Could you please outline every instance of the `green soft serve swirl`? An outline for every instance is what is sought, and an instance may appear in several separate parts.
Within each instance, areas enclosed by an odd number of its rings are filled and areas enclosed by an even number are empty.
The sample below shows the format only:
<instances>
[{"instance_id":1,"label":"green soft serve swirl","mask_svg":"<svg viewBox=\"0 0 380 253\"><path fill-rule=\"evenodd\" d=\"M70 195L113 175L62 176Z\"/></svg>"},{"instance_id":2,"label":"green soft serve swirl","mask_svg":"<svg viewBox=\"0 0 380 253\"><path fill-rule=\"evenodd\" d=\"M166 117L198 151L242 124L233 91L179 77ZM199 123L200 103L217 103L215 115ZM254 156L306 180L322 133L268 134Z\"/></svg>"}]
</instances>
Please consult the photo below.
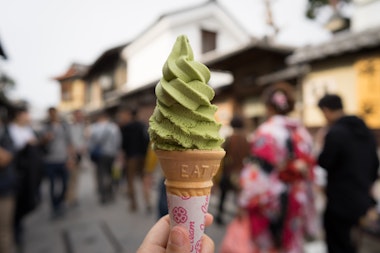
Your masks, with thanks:
<instances>
[{"instance_id":1,"label":"green soft serve swirl","mask_svg":"<svg viewBox=\"0 0 380 253\"><path fill-rule=\"evenodd\" d=\"M155 91L157 98L157 102L156 107L150 119L149 134L155 149L168 150L186 150L190 149L209 150L220 150L224 139L220 137L219 132L221 125L216 122L214 114L218 108L210 102L214 96L214 90L207 84L210 78L210 71L206 66L199 62L194 61L193 51L186 36L180 35L177 39L169 56L163 67L163 77L157 85Z\"/></svg>"}]
</instances>

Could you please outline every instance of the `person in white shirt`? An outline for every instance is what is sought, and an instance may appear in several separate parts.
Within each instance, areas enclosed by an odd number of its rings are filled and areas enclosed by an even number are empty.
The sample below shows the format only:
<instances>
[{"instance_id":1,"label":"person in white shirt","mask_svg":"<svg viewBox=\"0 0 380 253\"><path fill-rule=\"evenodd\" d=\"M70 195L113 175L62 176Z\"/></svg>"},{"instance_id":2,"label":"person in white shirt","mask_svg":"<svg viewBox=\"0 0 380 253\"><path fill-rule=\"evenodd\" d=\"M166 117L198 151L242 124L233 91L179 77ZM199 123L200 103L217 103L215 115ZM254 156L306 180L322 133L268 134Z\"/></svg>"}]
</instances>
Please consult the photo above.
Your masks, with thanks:
<instances>
[{"instance_id":1,"label":"person in white shirt","mask_svg":"<svg viewBox=\"0 0 380 253\"><path fill-rule=\"evenodd\" d=\"M15 114L13 121L9 124L9 131L16 150L17 151L21 150L22 149L28 144L35 144L37 143L37 139L35 134L31 126L30 125L30 119L29 114L26 108L19 108Z\"/></svg>"},{"instance_id":2,"label":"person in white shirt","mask_svg":"<svg viewBox=\"0 0 380 253\"><path fill-rule=\"evenodd\" d=\"M37 145L38 143L36 135L30 124L30 117L27 108L23 106L24 107L18 107L13 110L12 121L8 125L9 134L14 146L15 155L14 162L16 174L16 202L14 214L14 237L16 245L19 246L22 242L22 221L24 217L36 208L39 202L39 188L43 174L43 162L42 158L43 154Z\"/></svg>"}]
</instances>

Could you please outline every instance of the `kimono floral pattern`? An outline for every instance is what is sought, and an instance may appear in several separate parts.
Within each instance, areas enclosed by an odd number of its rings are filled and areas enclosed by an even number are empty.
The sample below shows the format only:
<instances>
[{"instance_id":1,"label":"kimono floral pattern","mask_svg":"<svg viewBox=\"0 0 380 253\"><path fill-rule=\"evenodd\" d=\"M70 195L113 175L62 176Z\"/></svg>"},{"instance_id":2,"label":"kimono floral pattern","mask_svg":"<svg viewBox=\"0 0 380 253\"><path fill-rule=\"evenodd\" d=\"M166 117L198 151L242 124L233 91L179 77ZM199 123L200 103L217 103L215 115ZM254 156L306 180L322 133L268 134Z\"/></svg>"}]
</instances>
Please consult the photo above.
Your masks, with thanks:
<instances>
[{"instance_id":1,"label":"kimono floral pattern","mask_svg":"<svg viewBox=\"0 0 380 253\"><path fill-rule=\"evenodd\" d=\"M285 116L273 116L261 125L254 134L251 141L251 156L255 158L252 162L247 162L242 171L240 179L241 191L239 198L239 203L249 214L251 226L251 235L258 252L276 252L299 253L303 252L303 238L306 233L310 234L315 233L317 229L315 224L316 216L311 185L313 177L314 160L312 156L312 139L306 129L297 121ZM278 218L284 213L279 245L270 229L272 222ZM263 170L262 163L254 161L263 161L272 166L272 170ZM293 157L289 159L289 142L290 138L292 143ZM286 196L286 205L284 205L282 199Z\"/></svg>"}]
</instances>

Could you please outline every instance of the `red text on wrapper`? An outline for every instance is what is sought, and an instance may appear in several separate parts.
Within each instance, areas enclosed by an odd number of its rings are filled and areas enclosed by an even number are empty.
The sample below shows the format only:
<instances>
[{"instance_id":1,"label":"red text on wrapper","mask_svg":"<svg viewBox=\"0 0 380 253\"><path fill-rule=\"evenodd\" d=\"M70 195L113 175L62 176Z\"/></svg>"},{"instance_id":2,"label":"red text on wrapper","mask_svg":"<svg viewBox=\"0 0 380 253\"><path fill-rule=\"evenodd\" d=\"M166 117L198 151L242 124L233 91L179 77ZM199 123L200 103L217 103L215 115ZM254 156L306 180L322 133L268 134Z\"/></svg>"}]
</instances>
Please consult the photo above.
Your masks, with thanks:
<instances>
[{"instance_id":1,"label":"red text on wrapper","mask_svg":"<svg viewBox=\"0 0 380 253\"><path fill-rule=\"evenodd\" d=\"M201 251L201 240L198 240L195 247L196 253L200 253Z\"/></svg>"},{"instance_id":2,"label":"red text on wrapper","mask_svg":"<svg viewBox=\"0 0 380 253\"><path fill-rule=\"evenodd\" d=\"M194 248L193 249L194 245L193 247L194 243L195 227L195 223L194 221L190 221L189 226L189 234L190 242L192 246L191 247L191 251L189 252L193 252Z\"/></svg>"},{"instance_id":3,"label":"red text on wrapper","mask_svg":"<svg viewBox=\"0 0 380 253\"><path fill-rule=\"evenodd\" d=\"M209 201L209 197L207 194L206 199L204 205L203 204L201 208L203 212L204 213L206 214L207 212Z\"/></svg>"}]
</instances>

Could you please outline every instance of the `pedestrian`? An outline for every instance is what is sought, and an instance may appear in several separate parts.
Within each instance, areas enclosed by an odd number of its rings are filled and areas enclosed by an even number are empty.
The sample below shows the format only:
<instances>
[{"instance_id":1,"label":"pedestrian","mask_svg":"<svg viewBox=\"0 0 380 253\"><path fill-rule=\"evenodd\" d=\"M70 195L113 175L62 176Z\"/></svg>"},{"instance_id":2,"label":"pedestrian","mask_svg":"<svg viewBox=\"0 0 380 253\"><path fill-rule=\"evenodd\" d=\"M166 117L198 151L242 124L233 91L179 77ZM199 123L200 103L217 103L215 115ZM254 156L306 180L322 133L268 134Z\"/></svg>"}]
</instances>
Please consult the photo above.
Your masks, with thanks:
<instances>
[{"instance_id":1,"label":"pedestrian","mask_svg":"<svg viewBox=\"0 0 380 253\"><path fill-rule=\"evenodd\" d=\"M48 118L43 127L41 138L41 142L44 147L43 149L45 153L44 158L46 173L50 183L50 195L52 210L52 218L57 218L64 215L65 209L64 203L66 195L68 176L67 164L71 162L70 159L73 159L72 152L70 135L67 123L63 122L58 114L58 110L54 107L50 107L48 110Z\"/></svg>"},{"instance_id":2,"label":"pedestrian","mask_svg":"<svg viewBox=\"0 0 380 253\"><path fill-rule=\"evenodd\" d=\"M310 222L315 220L316 212L314 206L311 181L312 170L314 166L314 160L312 156L312 138L304 126L297 120L287 116L294 108L294 102L291 85L279 84L269 87L264 93L264 102L266 106L267 119L256 129L250 144L250 162L246 163L241 174L241 190L239 198L239 204L249 218L251 231L251 237L258 252L290 252L299 253L303 252L304 238L307 234L314 232L316 228Z\"/></svg>"},{"instance_id":3,"label":"pedestrian","mask_svg":"<svg viewBox=\"0 0 380 253\"><path fill-rule=\"evenodd\" d=\"M11 139L8 129L2 125L0 129L0 252L5 253L14 253L14 236L13 223L15 200L15 173L14 169L13 162L14 145Z\"/></svg>"},{"instance_id":4,"label":"pedestrian","mask_svg":"<svg viewBox=\"0 0 380 253\"><path fill-rule=\"evenodd\" d=\"M23 229L22 221L25 216L33 211L38 205L40 201L40 185L43 175L43 155L38 145L37 137L30 124L30 117L26 106L18 106L12 110L12 120L8 127L11 138L14 144L15 150L14 163L16 174L16 198L14 218L14 236L17 247L22 247Z\"/></svg>"},{"instance_id":5,"label":"pedestrian","mask_svg":"<svg viewBox=\"0 0 380 253\"><path fill-rule=\"evenodd\" d=\"M217 224L224 224L223 218L224 208L224 204L227 194L232 191L236 195L239 190L239 180L241 171L243 167L243 161L249 154L249 146L246 135L244 131L244 122L242 118L238 116L234 116L230 121L230 125L233 129L233 133L227 137L224 143L223 147L226 152L223 162L221 179L219 184L220 194L218 209L216 220Z\"/></svg>"},{"instance_id":6,"label":"pedestrian","mask_svg":"<svg viewBox=\"0 0 380 253\"><path fill-rule=\"evenodd\" d=\"M68 206L74 206L78 205L78 201L77 190L78 186L79 174L81 169L80 166L84 155L85 155L87 148L87 141L85 135L85 131L86 127L82 110L75 110L73 113L73 120L69 127L71 137L74 156L73 162L69 168L69 175L68 190L66 200Z\"/></svg>"},{"instance_id":7,"label":"pedestrian","mask_svg":"<svg viewBox=\"0 0 380 253\"><path fill-rule=\"evenodd\" d=\"M318 159L319 165L327 171L327 183L326 190L327 202L324 215L324 224L327 247L329 253L351 253L358 252L350 235L353 228L357 225L359 220L375 203L370 193L371 187L378 176L379 160L377 154L377 145L373 134L367 126L364 121L356 116L345 114L342 101L340 96L335 94L328 94L320 99L318 105L322 112L327 122L329 128L324 139L324 144Z\"/></svg>"},{"instance_id":8,"label":"pedestrian","mask_svg":"<svg viewBox=\"0 0 380 253\"><path fill-rule=\"evenodd\" d=\"M138 113L137 109L132 109L124 107L121 107L119 111L119 116L125 118L124 122L127 122L121 127L122 137L122 148L124 155L125 159L126 173L127 179L128 195L130 202L130 211L135 212L137 209L137 204L135 186L135 179L137 175L141 180L144 178L144 163L148 147L149 139L147 129L147 125L138 119ZM146 190L144 190L145 194L144 195L147 211L150 212L151 208Z\"/></svg>"},{"instance_id":9,"label":"pedestrian","mask_svg":"<svg viewBox=\"0 0 380 253\"><path fill-rule=\"evenodd\" d=\"M94 163L96 168L97 188L98 188L99 200L101 204L105 204L113 200L114 196L112 174L112 170L115 159L117 157L120 150L121 140L121 136L119 128L115 123L111 121L109 115L105 110L99 113L96 123L90 126L90 134L88 146L91 159Z\"/></svg>"}]
</instances>

